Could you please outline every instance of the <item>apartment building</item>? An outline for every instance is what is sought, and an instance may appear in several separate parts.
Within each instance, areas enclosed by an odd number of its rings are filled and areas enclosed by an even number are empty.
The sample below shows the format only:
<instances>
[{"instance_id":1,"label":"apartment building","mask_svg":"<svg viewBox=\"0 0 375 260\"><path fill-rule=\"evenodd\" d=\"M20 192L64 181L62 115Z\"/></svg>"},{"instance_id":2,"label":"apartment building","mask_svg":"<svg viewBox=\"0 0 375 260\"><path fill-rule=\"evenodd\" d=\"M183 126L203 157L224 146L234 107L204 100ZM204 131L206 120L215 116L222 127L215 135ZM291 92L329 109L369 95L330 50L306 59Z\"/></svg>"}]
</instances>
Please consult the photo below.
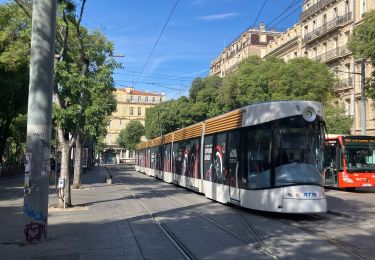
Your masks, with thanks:
<instances>
[{"instance_id":1,"label":"apartment building","mask_svg":"<svg viewBox=\"0 0 375 260\"><path fill-rule=\"evenodd\" d=\"M260 57L264 56L266 52L266 48L268 43L281 33L280 32L272 31L267 31L265 27L263 22L261 22L259 28L250 28L246 30L238 37L229 44L225 48L221 54L215 59L211 62L210 69L210 76L216 75L222 77L234 71L242 60L252 55L256 55Z\"/></svg>"},{"instance_id":2,"label":"apartment building","mask_svg":"<svg viewBox=\"0 0 375 260\"><path fill-rule=\"evenodd\" d=\"M131 161L134 157L133 151L125 150L118 145L117 140L119 134L127 125L130 121L135 120L140 121L144 126L145 122L146 109L155 106L155 105L165 101L166 97L164 93L146 92L137 90L131 87L126 87L122 88L116 88L115 94L117 101L117 106L116 111L111 114L110 123L107 128L107 135L105 139L106 150L102 156L103 162L112 163L126 162Z\"/></svg>"},{"instance_id":3,"label":"apartment building","mask_svg":"<svg viewBox=\"0 0 375 260\"><path fill-rule=\"evenodd\" d=\"M336 75L338 80L334 90L339 96L335 103L344 105L348 114L354 118L354 123L352 129L353 134L361 134L361 88L360 86L361 76L356 74L361 72L360 60L356 60L347 47L347 42L355 27L362 22L362 18L366 11L375 8L375 1L371 0L305 0L302 5L302 11L299 23L288 30L276 38L267 45L265 57L272 56L283 58L286 60L296 57L306 57L324 63L332 69ZM375 135L375 114L371 106L372 101L367 99L366 110L366 133L370 135ZM366 63L366 73L368 76L372 69L370 64Z\"/></svg>"}]
</instances>

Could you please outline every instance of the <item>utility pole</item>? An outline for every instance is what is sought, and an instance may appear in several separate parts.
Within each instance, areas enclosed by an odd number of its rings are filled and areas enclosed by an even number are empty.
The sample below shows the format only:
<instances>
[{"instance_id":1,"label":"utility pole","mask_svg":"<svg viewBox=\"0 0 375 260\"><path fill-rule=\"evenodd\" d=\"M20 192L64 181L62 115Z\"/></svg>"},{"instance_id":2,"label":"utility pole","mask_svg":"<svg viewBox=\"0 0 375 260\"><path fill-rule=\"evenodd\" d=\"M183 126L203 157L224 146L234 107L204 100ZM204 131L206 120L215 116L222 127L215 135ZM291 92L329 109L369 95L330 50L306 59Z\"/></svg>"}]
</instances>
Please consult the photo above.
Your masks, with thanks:
<instances>
[{"instance_id":1,"label":"utility pole","mask_svg":"<svg viewBox=\"0 0 375 260\"><path fill-rule=\"evenodd\" d=\"M362 135L366 135L366 106L365 87L365 60L363 57L361 60L361 133Z\"/></svg>"},{"instance_id":2,"label":"utility pole","mask_svg":"<svg viewBox=\"0 0 375 260\"><path fill-rule=\"evenodd\" d=\"M31 243L35 241L44 241L47 237L48 196L50 165L50 151L52 116L52 93L54 66L56 11L57 0L33 0L31 50L30 73L27 124L27 140L25 164L24 199L23 215L24 223L24 231L26 242Z\"/></svg>"}]
</instances>

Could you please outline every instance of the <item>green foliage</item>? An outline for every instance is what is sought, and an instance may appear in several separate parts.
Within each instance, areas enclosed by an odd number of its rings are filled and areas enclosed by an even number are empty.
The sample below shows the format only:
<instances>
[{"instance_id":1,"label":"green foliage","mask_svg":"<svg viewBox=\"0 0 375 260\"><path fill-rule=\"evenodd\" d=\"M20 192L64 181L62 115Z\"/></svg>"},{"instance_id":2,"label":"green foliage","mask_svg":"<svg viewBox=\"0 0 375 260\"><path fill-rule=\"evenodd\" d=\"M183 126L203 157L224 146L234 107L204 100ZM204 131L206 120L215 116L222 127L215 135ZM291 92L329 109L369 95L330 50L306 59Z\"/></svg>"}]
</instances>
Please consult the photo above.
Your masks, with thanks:
<instances>
[{"instance_id":1,"label":"green foliage","mask_svg":"<svg viewBox=\"0 0 375 260\"><path fill-rule=\"evenodd\" d=\"M19 7L12 3L0 5L0 98L1 102L0 117L0 161L1 159L8 139L12 134L11 126L19 115L26 113L28 92L29 66L29 61L30 57L29 52L31 36L31 27L30 22Z\"/></svg>"},{"instance_id":2,"label":"green foliage","mask_svg":"<svg viewBox=\"0 0 375 260\"><path fill-rule=\"evenodd\" d=\"M58 97L62 102L61 106L54 106L54 119L65 132L73 134L77 132L77 126L79 126L79 130L86 139L90 138L95 140L106 134L106 127L108 123L107 117L116 109L116 100L113 93L114 89L113 71L121 66L112 58L113 50L113 45L101 32L97 31L90 32L85 28L81 26L80 30L82 34L83 49L81 48L78 34L74 27L76 23L74 15L70 14L72 6L68 3L67 7L70 11L67 12L69 19L68 25L70 29L68 41L68 46L64 54L64 58L58 61L55 65L55 77L58 84ZM58 20L59 26L67 26L60 16ZM58 41L57 50L61 50L64 47L62 41ZM61 16L64 9L59 8ZM84 62L81 60L83 55Z\"/></svg>"},{"instance_id":3,"label":"green foliage","mask_svg":"<svg viewBox=\"0 0 375 260\"><path fill-rule=\"evenodd\" d=\"M367 12L364 17L363 22L354 29L353 34L350 38L348 44L349 49L352 51L357 58L367 58L371 59L373 65L375 62L375 10Z\"/></svg>"},{"instance_id":4,"label":"green foliage","mask_svg":"<svg viewBox=\"0 0 375 260\"><path fill-rule=\"evenodd\" d=\"M350 38L348 44L349 49L354 53L355 57L360 58L370 59L373 66L375 66L375 10L367 12L364 17L363 22L354 29L353 34ZM371 76L367 78L366 87L366 96L372 99L375 99L375 69ZM375 104L372 105L374 108Z\"/></svg>"},{"instance_id":5,"label":"green foliage","mask_svg":"<svg viewBox=\"0 0 375 260\"><path fill-rule=\"evenodd\" d=\"M165 134L206 119L240 107L256 102L276 100L310 100L319 101L325 103L332 99L333 95L332 87L335 81L333 75L326 65L304 58L293 59L286 63L283 60L271 57L264 60L256 56L251 56L240 63L237 71L223 78L216 77L198 78L193 81L188 98L182 97L177 100L172 100L158 105L153 108L150 108L146 111L145 136L150 139L159 136L161 132Z\"/></svg>"},{"instance_id":6,"label":"green foliage","mask_svg":"<svg viewBox=\"0 0 375 260\"><path fill-rule=\"evenodd\" d=\"M327 131L330 134L350 134L350 129L353 123L353 118L350 117L345 115L345 108L342 106L334 105L330 104L326 104L324 112Z\"/></svg>"},{"instance_id":7,"label":"green foliage","mask_svg":"<svg viewBox=\"0 0 375 260\"><path fill-rule=\"evenodd\" d=\"M120 133L117 141L120 146L128 150L135 150L137 144L139 143L142 136L144 132L144 128L142 124L138 121L130 121L126 127Z\"/></svg>"}]
</instances>

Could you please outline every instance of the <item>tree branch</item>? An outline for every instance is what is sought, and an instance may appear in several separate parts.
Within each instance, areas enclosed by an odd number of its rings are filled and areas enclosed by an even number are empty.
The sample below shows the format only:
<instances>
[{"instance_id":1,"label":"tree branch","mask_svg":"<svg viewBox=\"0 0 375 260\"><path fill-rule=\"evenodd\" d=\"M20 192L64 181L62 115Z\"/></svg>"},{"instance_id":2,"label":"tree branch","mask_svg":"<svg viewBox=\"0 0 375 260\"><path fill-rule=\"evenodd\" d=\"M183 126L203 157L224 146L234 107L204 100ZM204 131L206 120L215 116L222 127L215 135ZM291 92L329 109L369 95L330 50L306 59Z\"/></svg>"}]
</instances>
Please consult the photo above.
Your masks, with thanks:
<instances>
[{"instance_id":1,"label":"tree branch","mask_svg":"<svg viewBox=\"0 0 375 260\"><path fill-rule=\"evenodd\" d=\"M24 1L20 0L15 0L15 1L20 7L24 12L28 18L32 19L32 16L29 11L26 7L26 3Z\"/></svg>"}]
</instances>

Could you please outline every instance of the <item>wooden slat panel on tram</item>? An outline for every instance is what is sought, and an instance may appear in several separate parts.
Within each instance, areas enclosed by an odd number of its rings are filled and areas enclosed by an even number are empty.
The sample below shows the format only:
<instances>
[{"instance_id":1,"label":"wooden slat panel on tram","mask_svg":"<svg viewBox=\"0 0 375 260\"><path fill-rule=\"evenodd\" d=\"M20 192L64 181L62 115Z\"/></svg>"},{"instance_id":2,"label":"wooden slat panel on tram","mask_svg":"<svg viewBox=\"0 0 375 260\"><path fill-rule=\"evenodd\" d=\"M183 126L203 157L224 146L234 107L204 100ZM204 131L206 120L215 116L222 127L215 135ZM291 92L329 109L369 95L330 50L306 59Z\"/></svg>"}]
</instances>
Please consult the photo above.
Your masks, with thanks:
<instances>
[{"instance_id":1,"label":"wooden slat panel on tram","mask_svg":"<svg viewBox=\"0 0 375 260\"><path fill-rule=\"evenodd\" d=\"M239 109L225 114L205 121L205 135L208 135L213 133L227 131L233 129L238 128L242 126L242 119L243 113L241 109Z\"/></svg>"},{"instance_id":2,"label":"wooden slat panel on tram","mask_svg":"<svg viewBox=\"0 0 375 260\"><path fill-rule=\"evenodd\" d=\"M178 141L186 139L189 139L201 136L202 132L202 123L198 123L193 125L192 125L176 131L174 133L174 138L173 138L175 142Z\"/></svg>"},{"instance_id":3,"label":"wooden slat panel on tram","mask_svg":"<svg viewBox=\"0 0 375 260\"><path fill-rule=\"evenodd\" d=\"M173 139L173 132L171 133L167 133L169 134L164 135L163 139L163 143L165 144L172 143Z\"/></svg>"}]
</instances>

